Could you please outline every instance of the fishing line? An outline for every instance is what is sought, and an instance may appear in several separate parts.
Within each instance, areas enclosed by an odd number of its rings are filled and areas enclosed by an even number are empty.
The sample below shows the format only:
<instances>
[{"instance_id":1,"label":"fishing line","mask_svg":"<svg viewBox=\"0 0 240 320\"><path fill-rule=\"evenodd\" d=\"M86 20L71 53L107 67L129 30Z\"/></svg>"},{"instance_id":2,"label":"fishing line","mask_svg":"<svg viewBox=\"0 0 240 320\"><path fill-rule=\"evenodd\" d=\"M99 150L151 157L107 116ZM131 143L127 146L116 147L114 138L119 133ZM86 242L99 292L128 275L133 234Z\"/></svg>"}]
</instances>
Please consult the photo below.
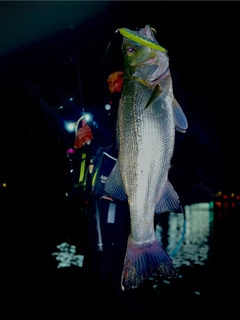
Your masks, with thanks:
<instances>
[{"instance_id":1,"label":"fishing line","mask_svg":"<svg viewBox=\"0 0 240 320\"><path fill-rule=\"evenodd\" d=\"M96 71L101 65L106 57L110 47L111 47L111 45L118 32L118 29L117 29L112 36L109 41L107 46L106 50L99 61L96 65L94 69L90 75L88 81L90 81L93 75Z\"/></svg>"}]
</instances>

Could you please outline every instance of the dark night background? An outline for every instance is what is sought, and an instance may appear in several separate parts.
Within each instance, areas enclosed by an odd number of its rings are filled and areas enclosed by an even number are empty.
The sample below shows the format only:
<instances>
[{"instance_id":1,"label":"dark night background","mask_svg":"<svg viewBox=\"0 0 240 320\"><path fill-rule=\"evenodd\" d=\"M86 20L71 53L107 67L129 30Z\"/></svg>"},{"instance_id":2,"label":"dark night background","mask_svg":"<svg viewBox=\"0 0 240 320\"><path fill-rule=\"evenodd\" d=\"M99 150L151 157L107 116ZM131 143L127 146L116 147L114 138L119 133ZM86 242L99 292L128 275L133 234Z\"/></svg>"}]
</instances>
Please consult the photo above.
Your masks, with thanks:
<instances>
[{"instance_id":1,"label":"dark night background","mask_svg":"<svg viewBox=\"0 0 240 320\"><path fill-rule=\"evenodd\" d=\"M1 193L5 240L15 253L14 260L11 252L6 253L7 271L13 274L8 279L6 296L21 294L23 287L31 292L35 284L25 281L31 276L31 280L37 273L39 283L44 279L46 264L39 262L39 257L51 253L63 232L77 234L79 223L78 212L67 203L64 198L66 179L66 148L72 146L74 136L67 133L59 119L64 118L76 121L84 110L103 106L109 99L106 83L107 75L121 65L121 35L115 32L116 28L125 27L133 30L144 27L148 23L157 30L156 38L160 45L167 49L170 57L170 66L179 78L176 87L176 92L180 90L188 102L187 115L189 122L189 132L199 135L203 144L207 145L207 157L185 146L184 153L180 157L185 167L191 167L195 161L205 161L210 180L206 179L206 185L213 186L214 192L221 191L228 194L240 192L239 115L239 75L240 71L239 52L239 3L232 1L57 1L0 1L0 76L1 130ZM33 252L31 262L25 247ZM69 97L74 97L73 101L69 103ZM57 109L63 104L63 110ZM19 265L16 269L16 261Z\"/></svg>"},{"instance_id":2,"label":"dark night background","mask_svg":"<svg viewBox=\"0 0 240 320\"><path fill-rule=\"evenodd\" d=\"M14 122L13 119L19 120L19 130L23 129L19 119L24 119L24 130L28 130L28 124L36 127L38 122L35 118L33 124L29 119L32 113L37 113L36 103L20 89L30 83L36 83L48 87L56 87L67 96L60 101L47 100L48 105L53 108L70 96L75 95L76 108L68 111L77 113L83 106L86 110L92 104L104 104L108 93L105 86L105 82L111 60L121 59L120 50L121 36L114 31L119 27L140 28L149 22L157 31L157 41L168 50L170 57L170 66L177 69L183 91L197 93L204 99L210 109L215 122L221 146L223 184L222 188L227 192L239 192L239 163L237 119L238 83L239 62L237 2L153 1L87 1L1 1L0 21L1 35L0 41L1 67L1 84L2 118L5 124L9 123L8 114L11 114L11 126ZM17 142L12 140L11 135L5 128L2 135L4 144L9 139L12 145ZM50 122L50 126L59 136L59 128L54 127L54 121ZM111 39L112 41L107 54L104 54Z\"/></svg>"}]
</instances>

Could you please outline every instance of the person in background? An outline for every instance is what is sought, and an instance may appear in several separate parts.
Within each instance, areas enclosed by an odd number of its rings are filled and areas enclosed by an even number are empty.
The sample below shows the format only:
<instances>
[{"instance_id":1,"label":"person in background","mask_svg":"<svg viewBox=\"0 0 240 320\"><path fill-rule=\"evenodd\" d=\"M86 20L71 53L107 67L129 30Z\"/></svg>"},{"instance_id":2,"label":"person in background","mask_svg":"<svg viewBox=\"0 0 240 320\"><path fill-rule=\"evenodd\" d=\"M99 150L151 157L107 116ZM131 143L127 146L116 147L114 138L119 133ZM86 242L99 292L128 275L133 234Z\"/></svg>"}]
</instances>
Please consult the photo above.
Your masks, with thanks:
<instances>
[{"instance_id":1,"label":"person in background","mask_svg":"<svg viewBox=\"0 0 240 320\"><path fill-rule=\"evenodd\" d=\"M127 291L122 291L121 286L121 276L130 226L130 216L127 202L116 201L108 197L104 192L101 177L107 177L113 167L115 162L110 159L117 158L116 133L116 126L118 106L119 101L123 84L123 71L115 71L108 76L106 81L108 90L110 94L109 108L98 110L98 129L92 128L84 121L79 129L74 143L75 153L81 155L87 151L90 168L86 176L89 178L82 194L87 203L86 208L86 213L88 230L83 265L83 269L86 274L88 293L88 299L99 301L100 308L104 312L108 304L116 307L124 312L142 312L148 309L149 304L153 305L157 298L150 281L148 281L138 288ZM170 178L177 189L183 204L187 203L192 193L188 192L185 199L182 187L179 183L182 177L192 176L192 168L188 167L184 172L184 146L189 139L189 133L183 138L176 133L175 147L170 174ZM188 116L187 107L186 95L182 92L177 73L173 71L174 90L177 99ZM166 232L169 213L156 217L155 224L163 225ZM168 241L163 242L164 249L168 245ZM188 117L190 125L193 118ZM198 163L194 161L194 166L197 168ZM189 182L189 188L192 188L192 182ZM194 101L199 100L195 97Z\"/></svg>"},{"instance_id":2,"label":"person in background","mask_svg":"<svg viewBox=\"0 0 240 320\"><path fill-rule=\"evenodd\" d=\"M108 76L107 81L109 91L112 95L115 92L120 92L121 94L121 91L123 83L123 72L121 71L117 71L115 72L114 72Z\"/></svg>"}]
</instances>

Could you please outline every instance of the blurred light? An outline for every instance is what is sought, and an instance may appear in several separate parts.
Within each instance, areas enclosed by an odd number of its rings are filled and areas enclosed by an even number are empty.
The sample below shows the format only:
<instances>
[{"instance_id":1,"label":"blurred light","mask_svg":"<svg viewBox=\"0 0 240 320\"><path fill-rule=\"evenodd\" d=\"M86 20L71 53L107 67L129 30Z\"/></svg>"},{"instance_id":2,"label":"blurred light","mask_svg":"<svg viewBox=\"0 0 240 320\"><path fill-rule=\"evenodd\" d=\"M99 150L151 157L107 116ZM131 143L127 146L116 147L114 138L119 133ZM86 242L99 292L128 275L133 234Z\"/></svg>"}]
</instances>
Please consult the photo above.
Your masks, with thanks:
<instances>
[{"instance_id":1,"label":"blurred light","mask_svg":"<svg viewBox=\"0 0 240 320\"><path fill-rule=\"evenodd\" d=\"M69 101L73 101L73 98L71 97L70 96Z\"/></svg>"},{"instance_id":2,"label":"blurred light","mask_svg":"<svg viewBox=\"0 0 240 320\"><path fill-rule=\"evenodd\" d=\"M111 105L109 104L105 104L105 110L110 110L111 109Z\"/></svg>"},{"instance_id":3,"label":"blurred light","mask_svg":"<svg viewBox=\"0 0 240 320\"><path fill-rule=\"evenodd\" d=\"M59 106L58 109L63 109L63 106Z\"/></svg>"},{"instance_id":4,"label":"blurred light","mask_svg":"<svg viewBox=\"0 0 240 320\"><path fill-rule=\"evenodd\" d=\"M219 191L214 195L217 197L222 195L221 191Z\"/></svg>"},{"instance_id":5,"label":"blurred light","mask_svg":"<svg viewBox=\"0 0 240 320\"><path fill-rule=\"evenodd\" d=\"M8 185L5 183L3 183L2 186L5 187Z\"/></svg>"},{"instance_id":6,"label":"blurred light","mask_svg":"<svg viewBox=\"0 0 240 320\"><path fill-rule=\"evenodd\" d=\"M61 251L52 253L52 256L56 256L56 260L59 262L57 268L71 267L71 265L76 265L74 266L82 267L83 263L83 260L84 256L82 255L76 255L76 246L72 245L68 245L70 244L64 242L64 243L61 244L57 246L57 250L58 249Z\"/></svg>"},{"instance_id":7,"label":"blurred light","mask_svg":"<svg viewBox=\"0 0 240 320\"><path fill-rule=\"evenodd\" d=\"M222 207L222 203L219 201L215 201L215 207L220 208Z\"/></svg>"},{"instance_id":8,"label":"blurred light","mask_svg":"<svg viewBox=\"0 0 240 320\"><path fill-rule=\"evenodd\" d=\"M91 114L87 113L85 113L84 116L85 121L89 122L93 119L92 118Z\"/></svg>"},{"instance_id":9,"label":"blurred light","mask_svg":"<svg viewBox=\"0 0 240 320\"><path fill-rule=\"evenodd\" d=\"M77 131L75 132L77 132L80 121L84 119L87 123L88 122L92 121L92 115L89 113L85 113L75 122L70 122L72 121L65 122L64 127L65 125L65 129L69 132Z\"/></svg>"},{"instance_id":10,"label":"blurred light","mask_svg":"<svg viewBox=\"0 0 240 320\"><path fill-rule=\"evenodd\" d=\"M65 129L69 132L74 132L75 128L75 123L73 122L65 122Z\"/></svg>"},{"instance_id":11,"label":"blurred light","mask_svg":"<svg viewBox=\"0 0 240 320\"><path fill-rule=\"evenodd\" d=\"M68 154L74 154L75 152L76 151L72 148L70 148L65 152Z\"/></svg>"}]
</instances>

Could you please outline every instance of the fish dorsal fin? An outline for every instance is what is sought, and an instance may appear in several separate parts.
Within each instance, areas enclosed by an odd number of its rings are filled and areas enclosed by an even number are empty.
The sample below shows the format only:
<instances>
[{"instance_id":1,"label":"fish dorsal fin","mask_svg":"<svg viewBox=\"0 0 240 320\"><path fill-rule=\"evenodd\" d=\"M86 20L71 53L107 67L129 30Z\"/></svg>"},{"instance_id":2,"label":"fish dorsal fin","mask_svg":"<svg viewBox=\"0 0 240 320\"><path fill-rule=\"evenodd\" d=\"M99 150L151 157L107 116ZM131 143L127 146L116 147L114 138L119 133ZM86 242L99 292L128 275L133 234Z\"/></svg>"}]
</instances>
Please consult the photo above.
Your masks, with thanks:
<instances>
[{"instance_id":1,"label":"fish dorsal fin","mask_svg":"<svg viewBox=\"0 0 240 320\"><path fill-rule=\"evenodd\" d=\"M188 122L186 117L181 107L175 98L173 100L173 109L174 113L175 125L176 131L183 133L185 133L188 127Z\"/></svg>"},{"instance_id":2,"label":"fish dorsal fin","mask_svg":"<svg viewBox=\"0 0 240 320\"><path fill-rule=\"evenodd\" d=\"M146 110L160 95L163 91L159 84L156 84L153 91L152 92L152 93L145 107Z\"/></svg>"}]
</instances>

